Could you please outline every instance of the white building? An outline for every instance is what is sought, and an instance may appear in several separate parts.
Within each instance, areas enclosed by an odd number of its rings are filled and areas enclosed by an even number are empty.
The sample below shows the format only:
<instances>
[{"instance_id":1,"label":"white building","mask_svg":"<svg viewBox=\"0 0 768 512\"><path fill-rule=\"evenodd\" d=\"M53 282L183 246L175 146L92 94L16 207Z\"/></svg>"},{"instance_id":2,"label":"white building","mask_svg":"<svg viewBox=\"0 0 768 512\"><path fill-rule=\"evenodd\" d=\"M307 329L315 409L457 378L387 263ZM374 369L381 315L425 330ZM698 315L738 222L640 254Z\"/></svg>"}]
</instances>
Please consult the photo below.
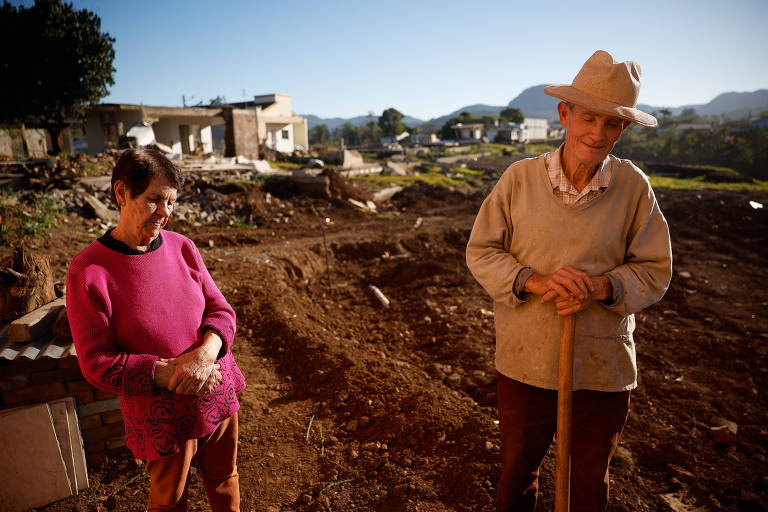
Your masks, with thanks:
<instances>
[{"instance_id":1,"label":"white building","mask_svg":"<svg viewBox=\"0 0 768 512\"><path fill-rule=\"evenodd\" d=\"M298 146L302 149L308 149L308 132L306 119L293 113L290 95L274 93L256 96L252 101L227 104L228 106L251 111L255 111L256 132L259 143L268 149L283 153L292 153Z\"/></svg>"},{"instance_id":2,"label":"white building","mask_svg":"<svg viewBox=\"0 0 768 512\"><path fill-rule=\"evenodd\" d=\"M452 127L457 135L457 139L463 141L478 141L482 139L484 130L484 125L481 123L473 123L469 124L457 123L458 124L452 126Z\"/></svg>"},{"instance_id":3,"label":"white building","mask_svg":"<svg viewBox=\"0 0 768 512\"><path fill-rule=\"evenodd\" d=\"M519 124L508 122L497 123L497 125L494 129L488 130L488 139L492 141L504 143L523 142L545 140L549 137L548 128L549 130L547 119L530 118L525 118L523 123Z\"/></svg>"}]
</instances>

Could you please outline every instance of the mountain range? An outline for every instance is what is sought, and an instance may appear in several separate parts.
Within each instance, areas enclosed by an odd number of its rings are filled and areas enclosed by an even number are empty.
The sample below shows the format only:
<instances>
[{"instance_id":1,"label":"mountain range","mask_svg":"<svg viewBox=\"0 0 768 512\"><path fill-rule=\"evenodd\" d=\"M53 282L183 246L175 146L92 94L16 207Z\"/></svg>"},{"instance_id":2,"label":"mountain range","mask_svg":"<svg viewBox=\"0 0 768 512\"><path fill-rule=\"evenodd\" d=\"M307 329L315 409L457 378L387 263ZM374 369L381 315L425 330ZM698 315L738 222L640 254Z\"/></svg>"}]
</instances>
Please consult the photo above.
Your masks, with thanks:
<instances>
[{"instance_id":1,"label":"mountain range","mask_svg":"<svg viewBox=\"0 0 768 512\"><path fill-rule=\"evenodd\" d=\"M508 106L520 109L526 117L543 118L552 121L556 120L556 106L559 100L545 94L543 90L548 84L540 84L526 89L504 106L496 106L480 104L469 105L456 110L448 114L425 121L406 115L403 120L404 125L420 127L427 123L440 128L445 122L463 112L468 112L478 117L485 115L498 116L501 111ZM751 92L729 92L720 94L706 104L692 104L675 107L665 107L639 104L637 108L650 113L656 112L660 117L660 111L667 108L673 116L679 115L684 109L694 108L699 115L724 116L730 119L739 119L758 114L768 109L768 89L761 89ZM308 119L308 128L324 124L331 130L346 124L361 125L370 119L377 120L378 116L372 115L349 118L321 118L311 114L302 116Z\"/></svg>"}]
</instances>

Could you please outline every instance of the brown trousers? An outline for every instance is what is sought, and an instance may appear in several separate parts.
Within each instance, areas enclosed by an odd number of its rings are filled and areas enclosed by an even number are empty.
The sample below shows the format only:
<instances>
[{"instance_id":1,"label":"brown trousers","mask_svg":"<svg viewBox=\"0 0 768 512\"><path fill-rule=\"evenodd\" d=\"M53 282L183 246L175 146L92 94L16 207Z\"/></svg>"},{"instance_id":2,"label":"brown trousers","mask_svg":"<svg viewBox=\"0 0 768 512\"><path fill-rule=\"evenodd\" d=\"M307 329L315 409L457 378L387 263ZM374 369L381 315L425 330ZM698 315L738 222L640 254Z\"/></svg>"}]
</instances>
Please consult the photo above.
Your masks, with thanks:
<instances>
[{"instance_id":1,"label":"brown trousers","mask_svg":"<svg viewBox=\"0 0 768 512\"><path fill-rule=\"evenodd\" d=\"M497 511L534 512L538 496L540 467L556 432L557 406L557 391L534 387L509 378L497 372L499 426L501 431L502 470L497 493ZM571 471L571 512L594 512L606 510L609 496L609 463L629 414L630 391L611 393L586 390L574 391L573 400Z\"/></svg>"},{"instance_id":2,"label":"brown trousers","mask_svg":"<svg viewBox=\"0 0 768 512\"><path fill-rule=\"evenodd\" d=\"M222 421L214 432L204 438L188 440L176 454L158 460L148 461L146 469L151 477L151 486L147 508L148 512L162 511L183 512L187 511L187 500L190 468L193 462L198 469L211 507L212 512L240 512L239 476L236 467L238 430L237 414Z\"/></svg>"}]
</instances>

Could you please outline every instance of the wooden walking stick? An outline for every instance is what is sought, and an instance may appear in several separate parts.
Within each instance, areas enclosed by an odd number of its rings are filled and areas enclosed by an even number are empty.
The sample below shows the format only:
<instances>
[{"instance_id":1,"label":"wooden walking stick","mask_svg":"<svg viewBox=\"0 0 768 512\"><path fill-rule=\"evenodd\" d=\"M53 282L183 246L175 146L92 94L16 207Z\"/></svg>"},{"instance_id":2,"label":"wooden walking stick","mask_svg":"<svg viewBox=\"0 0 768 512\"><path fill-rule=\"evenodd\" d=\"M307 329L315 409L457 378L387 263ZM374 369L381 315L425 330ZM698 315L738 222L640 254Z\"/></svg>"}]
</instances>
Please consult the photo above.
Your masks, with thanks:
<instances>
[{"instance_id":1,"label":"wooden walking stick","mask_svg":"<svg viewBox=\"0 0 768 512\"><path fill-rule=\"evenodd\" d=\"M575 316L571 315L562 318L561 342L560 347L558 389L558 400L556 446L556 483L555 512L568 512L570 508L570 471L572 436L571 426L573 403L573 350L575 330Z\"/></svg>"}]
</instances>

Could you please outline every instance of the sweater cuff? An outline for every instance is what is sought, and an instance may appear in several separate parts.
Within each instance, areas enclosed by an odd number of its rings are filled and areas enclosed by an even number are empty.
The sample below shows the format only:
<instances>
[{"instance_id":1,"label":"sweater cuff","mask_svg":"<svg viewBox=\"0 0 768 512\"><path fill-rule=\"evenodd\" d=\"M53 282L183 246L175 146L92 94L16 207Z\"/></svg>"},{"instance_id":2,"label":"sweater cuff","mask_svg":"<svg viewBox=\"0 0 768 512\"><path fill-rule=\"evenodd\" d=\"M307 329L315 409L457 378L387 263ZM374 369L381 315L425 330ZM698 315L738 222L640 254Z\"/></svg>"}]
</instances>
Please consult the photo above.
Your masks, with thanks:
<instances>
[{"instance_id":1,"label":"sweater cuff","mask_svg":"<svg viewBox=\"0 0 768 512\"><path fill-rule=\"evenodd\" d=\"M525 284L530 277L535 273L534 270L529 267L523 267L518 273L514 281L513 286L513 292L516 297L521 300L525 300L524 295L524 288Z\"/></svg>"},{"instance_id":2,"label":"sweater cuff","mask_svg":"<svg viewBox=\"0 0 768 512\"><path fill-rule=\"evenodd\" d=\"M232 327L227 325L225 329L221 329L218 325L215 325L211 322L203 325L203 336L208 329L216 333L222 341L222 345L216 357L217 360L223 358L231 348L234 338L234 333Z\"/></svg>"},{"instance_id":3,"label":"sweater cuff","mask_svg":"<svg viewBox=\"0 0 768 512\"><path fill-rule=\"evenodd\" d=\"M158 356L146 354L130 354L127 359L122 382L122 392L126 395L151 395L154 391L154 381L155 365L158 359Z\"/></svg>"},{"instance_id":4,"label":"sweater cuff","mask_svg":"<svg viewBox=\"0 0 768 512\"><path fill-rule=\"evenodd\" d=\"M606 276L609 280L611 284L612 288L612 296L601 301L604 305L608 307L612 307L622 302L624 294L623 288L620 281L611 274L606 274Z\"/></svg>"}]
</instances>

